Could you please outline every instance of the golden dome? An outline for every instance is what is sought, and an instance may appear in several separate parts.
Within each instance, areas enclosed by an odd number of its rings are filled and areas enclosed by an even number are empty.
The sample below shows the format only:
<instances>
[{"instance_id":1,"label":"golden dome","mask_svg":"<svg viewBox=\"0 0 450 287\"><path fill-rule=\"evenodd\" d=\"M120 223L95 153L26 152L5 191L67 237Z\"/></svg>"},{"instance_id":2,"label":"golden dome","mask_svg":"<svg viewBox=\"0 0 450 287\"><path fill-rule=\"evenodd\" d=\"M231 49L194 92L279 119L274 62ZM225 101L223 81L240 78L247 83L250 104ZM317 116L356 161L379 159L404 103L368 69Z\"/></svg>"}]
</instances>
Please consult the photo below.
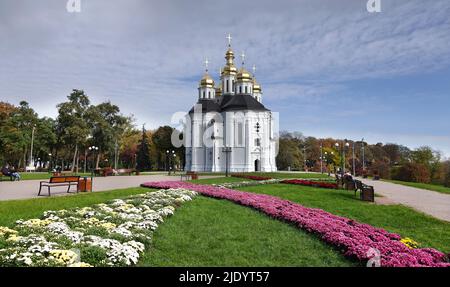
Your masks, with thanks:
<instances>
[{"instance_id":1,"label":"golden dome","mask_svg":"<svg viewBox=\"0 0 450 287\"><path fill-rule=\"evenodd\" d=\"M215 90L215 93L216 97L220 97L222 94L222 89L219 87L218 86Z\"/></svg>"},{"instance_id":2,"label":"golden dome","mask_svg":"<svg viewBox=\"0 0 450 287\"><path fill-rule=\"evenodd\" d=\"M242 67L237 74L236 78L238 82L239 81L244 82L249 82L253 80L252 75L243 67Z\"/></svg>"},{"instance_id":3,"label":"golden dome","mask_svg":"<svg viewBox=\"0 0 450 287\"><path fill-rule=\"evenodd\" d=\"M254 78L253 81L253 91L255 92L259 92L260 94L262 90L260 85L256 80L256 78Z\"/></svg>"},{"instance_id":4,"label":"golden dome","mask_svg":"<svg viewBox=\"0 0 450 287\"><path fill-rule=\"evenodd\" d=\"M208 87L213 88L215 84L213 79L212 79L208 73L205 73L201 80L200 81L200 86L203 87Z\"/></svg>"},{"instance_id":5,"label":"golden dome","mask_svg":"<svg viewBox=\"0 0 450 287\"><path fill-rule=\"evenodd\" d=\"M234 53L232 49L231 50L231 46L226 52L226 54L225 59L228 60L234 60L235 56L234 58Z\"/></svg>"},{"instance_id":6,"label":"golden dome","mask_svg":"<svg viewBox=\"0 0 450 287\"><path fill-rule=\"evenodd\" d=\"M233 65L227 65L225 66L224 66L222 70L222 74L220 75L236 75L237 71L237 68Z\"/></svg>"},{"instance_id":7,"label":"golden dome","mask_svg":"<svg viewBox=\"0 0 450 287\"><path fill-rule=\"evenodd\" d=\"M234 65L234 58L235 58L233 50L232 50L230 46L226 52L225 58L226 60L226 64L222 70L221 76L222 75L236 75L237 71L237 69Z\"/></svg>"}]
</instances>

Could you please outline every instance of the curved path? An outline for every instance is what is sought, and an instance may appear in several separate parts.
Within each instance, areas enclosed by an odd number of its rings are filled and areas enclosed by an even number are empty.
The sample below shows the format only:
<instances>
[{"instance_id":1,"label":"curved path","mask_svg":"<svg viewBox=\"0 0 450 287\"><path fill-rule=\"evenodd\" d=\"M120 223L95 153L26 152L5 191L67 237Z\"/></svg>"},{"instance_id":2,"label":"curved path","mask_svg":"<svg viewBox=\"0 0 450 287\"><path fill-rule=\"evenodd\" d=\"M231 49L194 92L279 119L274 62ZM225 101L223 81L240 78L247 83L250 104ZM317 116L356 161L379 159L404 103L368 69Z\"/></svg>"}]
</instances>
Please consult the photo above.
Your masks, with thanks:
<instances>
[{"instance_id":1,"label":"curved path","mask_svg":"<svg viewBox=\"0 0 450 287\"><path fill-rule=\"evenodd\" d=\"M374 186L375 192L387 198L391 203L402 204L410 207L442 220L450 221L450 194L445 194L427 190L392 183L384 181L376 181L368 179L359 179L364 183L368 185Z\"/></svg>"},{"instance_id":2,"label":"curved path","mask_svg":"<svg viewBox=\"0 0 450 287\"><path fill-rule=\"evenodd\" d=\"M159 174L154 175L124 176L98 177L94 178L94 192L135 187L139 187L142 183L150 181L176 181L180 180L180 176L170 176ZM0 182L0 201L20 199L39 198L47 198L47 189L43 188L42 194L46 196L37 196L41 180L25 180L17 182ZM56 196L69 195L66 193L67 187L55 187L51 189L52 197ZM199 178L209 178L220 177L222 176L202 176ZM74 185L70 191L75 191L76 189Z\"/></svg>"}]
</instances>

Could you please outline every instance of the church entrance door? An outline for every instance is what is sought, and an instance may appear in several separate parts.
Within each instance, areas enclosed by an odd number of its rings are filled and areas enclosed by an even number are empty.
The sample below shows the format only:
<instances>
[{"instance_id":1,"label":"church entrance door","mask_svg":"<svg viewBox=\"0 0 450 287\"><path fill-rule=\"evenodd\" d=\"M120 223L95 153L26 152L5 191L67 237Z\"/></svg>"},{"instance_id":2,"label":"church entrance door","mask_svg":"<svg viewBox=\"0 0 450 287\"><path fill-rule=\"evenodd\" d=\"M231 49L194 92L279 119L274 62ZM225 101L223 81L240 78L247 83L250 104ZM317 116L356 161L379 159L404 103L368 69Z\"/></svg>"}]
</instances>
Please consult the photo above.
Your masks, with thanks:
<instances>
[{"instance_id":1,"label":"church entrance door","mask_svg":"<svg viewBox=\"0 0 450 287\"><path fill-rule=\"evenodd\" d=\"M255 161L255 172L261 171L260 170L260 160L258 159L256 160Z\"/></svg>"}]
</instances>

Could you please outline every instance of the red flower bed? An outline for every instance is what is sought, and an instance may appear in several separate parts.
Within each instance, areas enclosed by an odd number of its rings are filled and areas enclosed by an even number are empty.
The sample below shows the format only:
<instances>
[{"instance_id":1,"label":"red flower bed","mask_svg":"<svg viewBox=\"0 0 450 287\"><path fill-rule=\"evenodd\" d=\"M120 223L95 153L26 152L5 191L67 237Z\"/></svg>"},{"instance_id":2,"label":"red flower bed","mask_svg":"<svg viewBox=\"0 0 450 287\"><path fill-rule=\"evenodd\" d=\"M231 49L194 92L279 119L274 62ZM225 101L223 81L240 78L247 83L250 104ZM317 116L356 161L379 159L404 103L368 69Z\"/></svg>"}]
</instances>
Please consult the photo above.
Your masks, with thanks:
<instances>
[{"instance_id":1,"label":"red flower bed","mask_svg":"<svg viewBox=\"0 0 450 287\"><path fill-rule=\"evenodd\" d=\"M294 179L290 180L285 180L280 182L282 183L289 184L293 184L300 185L316 187L333 189L337 189L338 187L336 183L322 182L318 181L314 181L298 179Z\"/></svg>"},{"instance_id":2,"label":"red flower bed","mask_svg":"<svg viewBox=\"0 0 450 287\"><path fill-rule=\"evenodd\" d=\"M270 177L258 176L254 175L240 174L232 174L233 177L243 178L248 179L260 181L262 180L266 180L273 179Z\"/></svg>"},{"instance_id":3,"label":"red flower bed","mask_svg":"<svg viewBox=\"0 0 450 287\"><path fill-rule=\"evenodd\" d=\"M334 215L320 209L308 208L290 201L268 195L244 192L218 187L176 181L174 182L150 182L142 184L143 187L158 188L183 188L196 191L205 196L229 200L242 205L254 208L275 218L292 223L304 230L315 234L324 241L334 246L343 252L346 257L353 258L365 262L373 258L375 249L380 252L380 264L384 267L450 267L448 259L443 253L431 248L410 249L400 241L400 235L346 218Z\"/></svg>"}]
</instances>

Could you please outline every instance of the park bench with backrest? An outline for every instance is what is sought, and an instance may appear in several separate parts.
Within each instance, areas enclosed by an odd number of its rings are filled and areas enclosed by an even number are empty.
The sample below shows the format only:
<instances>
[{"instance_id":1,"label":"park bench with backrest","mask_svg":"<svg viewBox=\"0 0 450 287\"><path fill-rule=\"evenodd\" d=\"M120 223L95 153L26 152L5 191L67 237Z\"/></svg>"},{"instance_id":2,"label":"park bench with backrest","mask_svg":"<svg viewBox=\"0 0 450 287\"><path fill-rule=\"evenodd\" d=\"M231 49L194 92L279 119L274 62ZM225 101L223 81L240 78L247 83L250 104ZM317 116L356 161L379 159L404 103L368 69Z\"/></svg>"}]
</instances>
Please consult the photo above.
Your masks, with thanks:
<instances>
[{"instance_id":1,"label":"park bench with backrest","mask_svg":"<svg viewBox=\"0 0 450 287\"><path fill-rule=\"evenodd\" d=\"M198 174L195 172L187 171L189 172L185 172L187 173L181 175L181 181L186 180L194 180L198 179Z\"/></svg>"},{"instance_id":2,"label":"park bench with backrest","mask_svg":"<svg viewBox=\"0 0 450 287\"><path fill-rule=\"evenodd\" d=\"M48 189L48 196L51 196L50 189L53 187L63 186L67 186L67 193L70 193L70 188L73 186L77 186L77 192L80 182L80 176L54 176L49 179L49 181L42 181L40 182L40 186L38 196L40 196L43 187L47 187Z\"/></svg>"},{"instance_id":3,"label":"park bench with backrest","mask_svg":"<svg viewBox=\"0 0 450 287\"><path fill-rule=\"evenodd\" d=\"M129 175L131 176L134 172L135 174L135 170L133 169L118 169L116 172L117 175Z\"/></svg>"},{"instance_id":4,"label":"park bench with backrest","mask_svg":"<svg viewBox=\"0 0 450 287\"><path fill-rule=\"evenodd\" d=\"M372 186L367 185L363 183L359 180L355 180L355 196L357 191L361 192L360 193L360 198L361 200L374 202L374 187Z\"/></svg>"}]
</instances>

